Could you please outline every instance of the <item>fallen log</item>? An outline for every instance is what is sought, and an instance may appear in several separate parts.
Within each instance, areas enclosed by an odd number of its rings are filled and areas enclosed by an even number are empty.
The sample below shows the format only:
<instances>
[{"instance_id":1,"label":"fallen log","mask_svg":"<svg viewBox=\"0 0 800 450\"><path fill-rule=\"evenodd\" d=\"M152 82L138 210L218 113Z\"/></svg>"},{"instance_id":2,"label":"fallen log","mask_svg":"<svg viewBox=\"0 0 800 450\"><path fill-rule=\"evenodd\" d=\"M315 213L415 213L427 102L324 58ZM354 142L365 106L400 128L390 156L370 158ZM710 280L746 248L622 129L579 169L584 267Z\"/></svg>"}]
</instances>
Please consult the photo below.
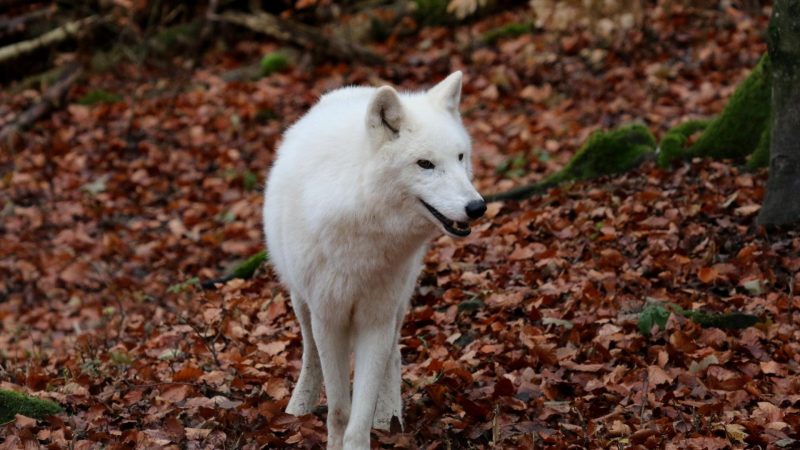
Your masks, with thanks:
<instances>
[{"instance_id":1,"label":"fallen log","mask_svg":"<svg viewBox=\"0 0 800 450\"><path fill-rule=\"evenodd\" d=\"M282 19L265 12L250 14L229 11L219 15L215 14L210 16L215 20L243 26L257 32L265 34L284 42L310 50L315 51L336 59L345 61L356 60L373 65L378 65L384 63L384 58L363 47L333 36L324 35L315 28L304 24Z\"/></svg>"},{"instance_id":2,"label":"fallen log","mask_svg":"<svg viewBox=\"0 0 800 450\"><path fill-rule=\"evenodd\" d=\"M64 68L61 73L52 86L47 89L42 96L41 100L36 103L20 114L9 124L0 129L0 145L10 137L20 130L28 126L45 115L53 108L60 103L71 85L80 78L83 72L82 67L77 63L71 63Z\"/></svg>"},{"instance_id":3,"label":"fallen log","mask_svg":"<svg viewBox=\"0 0 800 450\"><path fill-rule=\"evenodd\" d=\"M93 23L97 20L97 16L91 16L78 20L69 22L54 29L42 35L32 39L12 44L4 47L0 47L0 64L5 61L33 51L43 47L46 47L63 41L72 36L76 35L82 28Z\"/></svg>"}]
</instances>

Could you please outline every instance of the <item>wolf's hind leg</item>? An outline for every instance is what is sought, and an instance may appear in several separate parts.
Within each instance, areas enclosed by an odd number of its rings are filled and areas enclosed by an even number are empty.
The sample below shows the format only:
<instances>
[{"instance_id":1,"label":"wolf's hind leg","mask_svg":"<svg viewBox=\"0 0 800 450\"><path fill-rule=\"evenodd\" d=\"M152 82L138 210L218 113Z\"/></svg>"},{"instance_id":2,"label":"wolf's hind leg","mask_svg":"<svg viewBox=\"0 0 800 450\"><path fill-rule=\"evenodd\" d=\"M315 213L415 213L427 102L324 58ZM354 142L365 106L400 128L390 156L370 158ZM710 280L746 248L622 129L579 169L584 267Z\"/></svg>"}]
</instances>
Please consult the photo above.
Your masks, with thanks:
<instances>
[{"instance_id":1,"label":"wolf's hind leg","mask_svg":"<svg viewBox=\"0 0 800 450\"><path fill-rule=\"evenodd\" d=\"M318 404L322 382L322 374L319 355L311 324L311 314L307 304L294 291L291 295L292 305L299 322L301 330L303 346L302 366L299 378L286 409L286 413L297 416L308 414Z\"/></svg>"},{"instance_id":2,"label":"wolf's hind leg","mask_svg":"<svg viewBox=\"0 0 800 450\"><path fill-rule=\"evenodd\" d=\"M328 433L327 450L343 450L343 437L350 418L351 410L350 381L350 329L349 318L337 317L320 317L316 314L311 314L311 323L319 351L328 405L327 425ZM344 450L361 450L350 447L344 447Z\"/></svg>"}]
</instances>

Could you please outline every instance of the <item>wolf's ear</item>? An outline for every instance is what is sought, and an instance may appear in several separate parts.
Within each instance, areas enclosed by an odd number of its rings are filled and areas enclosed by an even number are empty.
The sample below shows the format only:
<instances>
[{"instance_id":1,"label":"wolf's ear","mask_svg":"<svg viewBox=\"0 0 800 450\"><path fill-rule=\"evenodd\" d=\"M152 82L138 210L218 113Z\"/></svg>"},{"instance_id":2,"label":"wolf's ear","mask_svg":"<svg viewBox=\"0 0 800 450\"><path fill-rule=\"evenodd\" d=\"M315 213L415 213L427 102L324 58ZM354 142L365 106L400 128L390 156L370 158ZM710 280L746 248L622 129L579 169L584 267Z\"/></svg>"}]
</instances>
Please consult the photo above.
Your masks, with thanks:
<instances>
[{"instance_id":1,"label":"wolf's ear","mask_svg":"<svg viewBox=\"0 0 800 450\"><path fill-rule=\"evenodd\" d=\"M462 84L462 71L455 71L435 86L428 91L428 95L434 100L439 102L443 107L454 115L458 115L458 111L460 100Z\"/></svg>"},{"instance_id":2,"label":"wolf's ear","mask_svg":"<svg viewBox=\"0 0 800 450\"><path fill-rule=\"evenodd\" d=\"M397 92L391 86L383 86L374 93L369 105L367 115L367 125L370 133L377 137L381 142L387 139L393 138L399 134L405 114Z\"/></svg>"}]
</instances>

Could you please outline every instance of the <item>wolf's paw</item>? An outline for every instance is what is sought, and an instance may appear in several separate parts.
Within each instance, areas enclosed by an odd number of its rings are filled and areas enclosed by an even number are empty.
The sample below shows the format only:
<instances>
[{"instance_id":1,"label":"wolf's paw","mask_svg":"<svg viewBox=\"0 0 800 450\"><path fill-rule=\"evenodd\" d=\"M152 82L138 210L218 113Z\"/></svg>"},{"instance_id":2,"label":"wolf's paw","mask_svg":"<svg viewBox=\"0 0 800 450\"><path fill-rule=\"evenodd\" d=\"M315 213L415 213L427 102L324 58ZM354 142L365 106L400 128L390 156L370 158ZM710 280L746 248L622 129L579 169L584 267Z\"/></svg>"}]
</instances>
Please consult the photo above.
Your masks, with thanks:
<instances>
[{"instance_id":1,"label":"wolf's paw","mask_svg":"<svg viewBox=\"0 0 800 450\"><path fill-rule=\"evenodd\" d=\"M391 420L392 416L387 417L379 417L376 415L373 420L373 428L375 429L388 431L391 427Z\"/></svg>"},{"instance_id":2,"label":"wolf's paw","mask_svg":"<svg viewBox=\"0 0 800 450\"><path fill-rule=\"evenodd\" d=\"M381 430L390 430L393 416L398 418L402 429L403 424L402 419L401 407L392 408L379 404L374 416L373 419L373 428Z\"/></svg>"},{"instance_id":3,"label":"wolf's paw","mask_svg":"<svg viewBox=\"0 0 800 450\"><path fill-rule=\"evenodd\" d=\"M299 399L294 396L293 395L286 408L285 413L295 416L300 416L304 415L309 414L313 411L314 404L306 399Z\"/></svg>"}]
</instances>

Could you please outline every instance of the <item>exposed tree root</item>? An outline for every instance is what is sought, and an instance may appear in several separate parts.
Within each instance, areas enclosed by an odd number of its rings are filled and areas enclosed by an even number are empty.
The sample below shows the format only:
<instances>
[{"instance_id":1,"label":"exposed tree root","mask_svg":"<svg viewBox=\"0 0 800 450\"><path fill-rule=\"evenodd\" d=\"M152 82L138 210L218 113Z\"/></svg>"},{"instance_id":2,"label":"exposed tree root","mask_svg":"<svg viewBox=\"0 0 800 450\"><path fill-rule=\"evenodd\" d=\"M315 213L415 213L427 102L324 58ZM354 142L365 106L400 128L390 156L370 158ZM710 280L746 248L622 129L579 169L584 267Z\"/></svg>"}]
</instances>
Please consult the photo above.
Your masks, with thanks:
<instances>
[{"instance_id":1,"label":"exposed tree root","mask_svg":"<svg viewBox=\"0 0 800 450\"><path fill-rule=\"evenodd\" d=\"M4 143L7 139L20 130L28 126L45 115L53 108L60 103L71 85L80 78L83 72L81 66L76 63L71 63L64 68L56 81L44 93L39 101L17 116L11 123L0 129L0 144Z\"/></svg>"},{"instance_id":2,"label":"exposed tree root","mask_svg":"<svg viewBox=\"0 0 800 450\"><path fill-rule=\"evenodd\" d=\"M334 36L327 36L322 34L315 28L304 24L282 19L265 12L250 14L229 11L219 15L212 15L212 19L239 25L270 36L281 41L317 52L336 59L346 61L355 60L374 65L382 64L385 60L380 56L363 47L343 40Z\"/></svg>"}]
</instances>

